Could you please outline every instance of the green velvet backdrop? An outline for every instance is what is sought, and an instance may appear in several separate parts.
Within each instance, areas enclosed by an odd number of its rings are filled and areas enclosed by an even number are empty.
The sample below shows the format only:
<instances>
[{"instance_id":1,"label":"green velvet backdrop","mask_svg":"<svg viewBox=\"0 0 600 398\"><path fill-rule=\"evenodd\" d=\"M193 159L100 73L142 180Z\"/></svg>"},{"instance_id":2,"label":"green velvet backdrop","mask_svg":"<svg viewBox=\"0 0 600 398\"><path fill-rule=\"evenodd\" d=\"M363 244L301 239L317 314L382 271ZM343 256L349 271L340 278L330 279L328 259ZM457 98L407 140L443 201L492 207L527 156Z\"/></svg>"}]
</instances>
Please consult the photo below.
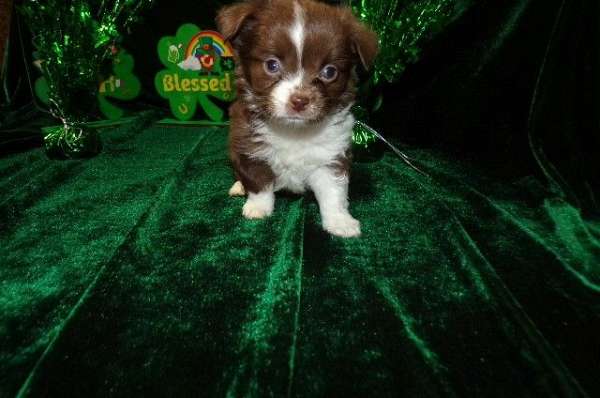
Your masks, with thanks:
<instances>
[{"instance_id":1,"label":"green velvet backdrop","mask_svg":"<svg viewBox=\"0 0 600 398\"><path fill-rule=\"evenodd\" d=\"M351 197L352 213L363 222L364 237L353 240L334 239L320 229L317 206L312 197L279 196L274 216L266 221L246 221L239 215L243 200L226 197L231 175L225 153L226 131L141 126L138 122L104 134L108 150L90 161L48 162L40 151L10 156L1 161L3 226L0 244L3 253L0 371L4 396L12 396L18 389L26 396L104 396L109 395L220 396L584 396L598 391L599 224L583 221L578 211L530 177L509 184L496 182L442 154L423 150L409 152L423 160L431 179L415 173L393 156L355 165Z\"/></svg>"},{"instance_id":2,"label":"green velvet backdrop","mask_svg":"<svg viewBox=\"0 0 600 398\"><path fill-rule=\"evenodd\" d=\"M597 210L600 88L598 82L600 5L593 0L480 1L425 48L423 59L409 68L398 83L384 88L384 108L373 123L389 137L412 144L408 152L431 176L417 174L389 152L354 164L351 186L351 211L363 222L363 238L348 240L331 237L321 230L317 206L312 196L278 195L274 216L264 221L245 221L240 215L243 199L226 197L232 178L226 155L226 129L156 126L144 115L122 126L103 130L104 152L86 161L48 161L41 149L10 145L0 160L0 396L173 396L580 397L600 396L600 222ZM134 109L161 105L149 90ZM143 32L159 25L160 11L153 11ZM140 76L153 76L152 66L137 62ZM130 49L144 53L156 42L150 40ZM14 144L18 128L10 131Z\"/></svg>"}]
</instances>

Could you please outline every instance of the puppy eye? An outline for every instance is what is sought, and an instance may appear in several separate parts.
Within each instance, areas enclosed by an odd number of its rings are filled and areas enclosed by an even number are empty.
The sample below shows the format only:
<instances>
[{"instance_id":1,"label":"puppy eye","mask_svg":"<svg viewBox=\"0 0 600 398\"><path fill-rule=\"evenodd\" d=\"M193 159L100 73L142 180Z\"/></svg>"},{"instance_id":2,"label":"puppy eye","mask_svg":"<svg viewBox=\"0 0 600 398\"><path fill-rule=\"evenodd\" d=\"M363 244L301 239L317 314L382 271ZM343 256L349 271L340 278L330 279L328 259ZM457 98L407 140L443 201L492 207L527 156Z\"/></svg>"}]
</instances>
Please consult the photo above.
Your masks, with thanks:
<instances>
[{"instance_id":1,"label":"puppy eye","mask_svg":"<svg viewBox=\"0 0 600 398\"><path fill-rule=\"evenodd\" d=\"M264 68L267 73L273 75L279 73L281 69L281 65L279 60L275 58L268 58L264 63Z\"/></svg>"},{"instance_id":2,"label":"puppy eye","mask_svg":"<svg viewBox=\"0 0 600 398\"><path fill-rule=\"evenodd\" d=\"M337 78L338 72L336 67L332 65L326 65L321 71L319 75L319 76L323 81L327 82L331 82Z\"/></svg>"}]
</instances>

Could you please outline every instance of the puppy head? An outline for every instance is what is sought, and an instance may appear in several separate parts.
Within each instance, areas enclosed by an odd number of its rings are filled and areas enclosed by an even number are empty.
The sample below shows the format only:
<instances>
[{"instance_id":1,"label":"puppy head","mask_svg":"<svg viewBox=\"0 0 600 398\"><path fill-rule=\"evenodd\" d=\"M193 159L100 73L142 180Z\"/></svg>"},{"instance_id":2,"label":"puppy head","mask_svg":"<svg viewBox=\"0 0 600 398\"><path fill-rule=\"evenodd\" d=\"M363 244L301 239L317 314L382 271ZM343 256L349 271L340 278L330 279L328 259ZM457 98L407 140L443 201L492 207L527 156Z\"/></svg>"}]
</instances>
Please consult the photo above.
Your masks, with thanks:
<instances>
[{"instance_id":1,"label":"puppy head","mask_svg":"<svg viewBox=\"0 0 600 398\"><path fill-rule=\"evenodd\" d=\"M234 48L237 65L237 84L242 98L261 118L282 123L301 125L319 121L326 116L351 104L355 94L355 67L360 64L367 69L371 67L378 50L377 36L354 17L349 9L327 5L311 0L248 0L224 8L218 13L217 24L221 32Z\"/></svg>"}]
</instances>

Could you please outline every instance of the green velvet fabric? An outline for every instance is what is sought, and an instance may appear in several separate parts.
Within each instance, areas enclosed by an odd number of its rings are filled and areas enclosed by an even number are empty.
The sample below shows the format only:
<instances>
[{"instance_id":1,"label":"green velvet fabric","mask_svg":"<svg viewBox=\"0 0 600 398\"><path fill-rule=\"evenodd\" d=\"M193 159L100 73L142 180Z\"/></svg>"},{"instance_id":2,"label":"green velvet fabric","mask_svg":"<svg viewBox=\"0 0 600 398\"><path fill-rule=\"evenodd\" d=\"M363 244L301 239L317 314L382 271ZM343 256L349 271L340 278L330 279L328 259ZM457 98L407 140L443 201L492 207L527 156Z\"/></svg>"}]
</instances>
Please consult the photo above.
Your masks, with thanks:
<instances>
[{"instance_id":1,"label":"green velvet fabric","mask_svg":"<svg viewBox=\"0 0 600 398\"><path fill-rule=\"evenodd\" d=\"M416 173L392 154L354 165L351 186L351 211L362 223L363 237L346 240L329 236L321 230L317 204L312 196L278 195L274 215L263 221L247 221L240 216L243 199L226 196L233 179L226 157L226 130L217 128L145 126L135 123L104 132L105 150L99 157L83 161L49 162L40 149L0 158L1 211L0 248L0 396L116 396L315 397L319 396L428 397L565 397L594 396L600 391L598 372L598 333L600 329L600 223L584 220L579 212L532 177L501 183L485 177L477 168L432 151L414 150L408 153L421 161L430 178Z\"/></svg>"}]
</instances>

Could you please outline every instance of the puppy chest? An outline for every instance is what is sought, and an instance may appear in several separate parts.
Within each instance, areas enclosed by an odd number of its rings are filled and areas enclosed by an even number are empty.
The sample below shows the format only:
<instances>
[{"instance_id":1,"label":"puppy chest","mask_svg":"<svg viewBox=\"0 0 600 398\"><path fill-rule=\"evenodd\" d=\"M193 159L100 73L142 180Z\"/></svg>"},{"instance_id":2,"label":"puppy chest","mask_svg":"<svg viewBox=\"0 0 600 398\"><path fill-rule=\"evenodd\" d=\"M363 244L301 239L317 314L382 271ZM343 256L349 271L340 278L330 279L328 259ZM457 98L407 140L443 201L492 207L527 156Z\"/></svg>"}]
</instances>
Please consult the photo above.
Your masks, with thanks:
<instances>
[{"instance_id":1,"label":"puppy chest","mask_svg":"<svg viewBox=\"0 0 600 398\"><path fill-rule=\"evenodd\" d=\"M299 143L287 143L287 145L273 145L268 152L270 154L265 159L273 171L276 177L276 189L287 189L294 192L302 192L305 190L308 178L313 172L319 168L332 164L341 153L340 148L333 148L326 145L310 145Z\"/></svg>"}]
</instances>

